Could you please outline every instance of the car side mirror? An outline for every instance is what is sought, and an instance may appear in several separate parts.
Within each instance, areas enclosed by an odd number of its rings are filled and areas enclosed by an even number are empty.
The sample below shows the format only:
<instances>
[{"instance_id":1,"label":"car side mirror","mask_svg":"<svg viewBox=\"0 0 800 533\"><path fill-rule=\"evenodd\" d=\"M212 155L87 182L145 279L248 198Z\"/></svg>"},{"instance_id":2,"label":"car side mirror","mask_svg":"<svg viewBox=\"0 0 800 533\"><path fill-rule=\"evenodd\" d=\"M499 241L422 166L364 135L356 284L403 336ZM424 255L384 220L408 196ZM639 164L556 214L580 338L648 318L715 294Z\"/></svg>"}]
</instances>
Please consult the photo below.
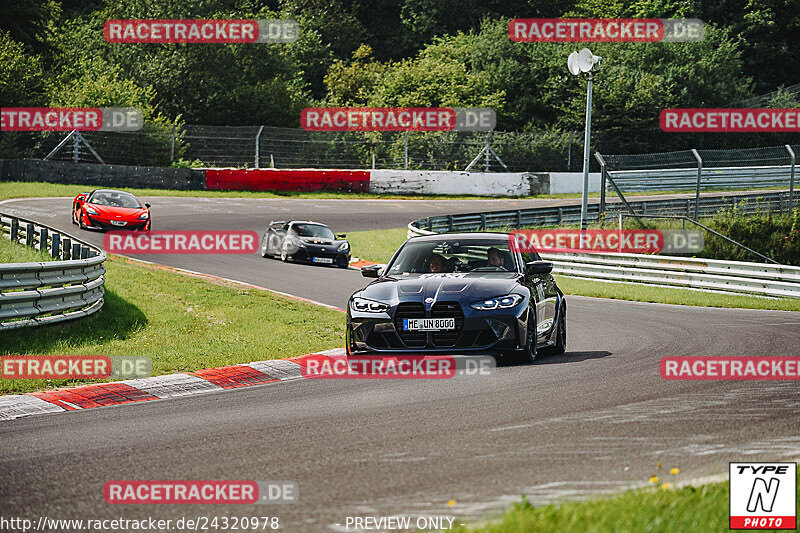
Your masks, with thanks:
<instances>
[{"instance_id":1,"label":"car side mirror","mask_svg":"<svg viewBox=\"0 0 800 533\"><path fill-rule=\"evenodd\" d=\"M338 234L334 236L336 237L334 238L339 239L344 239L346 238L346 234Z\"/></svg>"},{"instance_id":2,"label":"car side mirror","mask_svg":"<svg viewBox=\"0 0 800 533\"><path fill-rule=\"evenodd\" d=\"M77 195L76 200L80 201L84 201L86 198L85 193L80 193L82 194Z\"/></svg>"},{"instance_id":3,"label":"car side mirror","mask_svg":"<svg viewBox=\"0 0 800 533\"><path fill-rule=\"evenodd\" d=\"M146 202L144 203L146 204L144 204L146 208L150 208L151 206L151 204Z\"/></svg>"},{"instance_id":4,"label":"car side mirror","mask_svg":"<svg viewBox=\"0 0 800 533\"><path fill-rule=\"evenodd\" d=\"M553 263L548 261L531 261L526 263L526 272L531 275L544 274L548 274L552 272L553 268Z\"/></svg>"},{"instance_id":5,"label":"car side mirror","mask_svg":"<svg viewBox=\"0 0 800 533\"><path fill-rule=\"evenodd\" d=\"M379 278L379 273L383 266L381 265L370 265L361 268L361 273L363 277L372 278Z\"/></svg>"}]
</instances>

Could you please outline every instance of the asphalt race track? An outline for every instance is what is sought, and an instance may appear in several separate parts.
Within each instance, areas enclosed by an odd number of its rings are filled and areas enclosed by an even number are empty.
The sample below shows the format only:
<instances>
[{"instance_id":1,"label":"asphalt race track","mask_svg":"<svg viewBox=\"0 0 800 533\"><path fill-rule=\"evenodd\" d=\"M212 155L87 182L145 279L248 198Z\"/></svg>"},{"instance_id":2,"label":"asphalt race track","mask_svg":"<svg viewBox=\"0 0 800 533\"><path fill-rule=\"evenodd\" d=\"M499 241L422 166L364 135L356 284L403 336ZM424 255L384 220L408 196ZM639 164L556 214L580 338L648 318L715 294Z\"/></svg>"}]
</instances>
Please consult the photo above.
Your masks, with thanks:
<instances>
[{"instance_id":1,"label":"asphalt race track","mask_svg":"<svg viewBox=\"0 0 800 533\"><path fill-rule=\"evenodd\" d=\"M800 355L800 313L697 308L570 297L568 354L543 359L534 365L502 367L492 376L462 376L449 380L304 380L169 400L24 418L0 424L0 513L4 516L67 518L169 518L208 516L278 516L286 531L343 531L347 515L455 515L459 518L479 518L503 509L524 494L535 504L644 485L661 462L660 478L673 483L726 473L729 461L783 460L800 458L800 395L797 382L665 381L659 377L658 363L663 356L722 355ZM311 218L329 224L337 231L401 226L426 214L528 206L540 201L438 201L152 198L154 230L251 229L262 232L268 219ZM201 506L111 506L103 501L103 483L116 479L294 480L300 485L300 501L289 505ZM240 280L343 307L347 296L367 282L355 271L281 263L256 256L182 256L146 256L152 261ZM4 202L1 209L102 243L102 234L78 231L69 221L70 198ZM679 466L678 477L663 471Z\"/></svg>"}]
</instances>

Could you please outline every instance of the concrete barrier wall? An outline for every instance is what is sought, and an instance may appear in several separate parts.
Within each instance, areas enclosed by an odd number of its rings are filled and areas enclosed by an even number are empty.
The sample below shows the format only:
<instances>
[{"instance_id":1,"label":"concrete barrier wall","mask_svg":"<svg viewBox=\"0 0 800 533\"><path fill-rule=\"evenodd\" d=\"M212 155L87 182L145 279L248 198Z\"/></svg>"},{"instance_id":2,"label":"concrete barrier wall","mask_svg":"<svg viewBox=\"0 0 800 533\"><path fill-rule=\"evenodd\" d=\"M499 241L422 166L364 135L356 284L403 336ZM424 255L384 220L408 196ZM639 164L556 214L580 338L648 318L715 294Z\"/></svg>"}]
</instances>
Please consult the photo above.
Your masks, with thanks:
<instances>
[{"instance_id":1,"label":"concrete barrier wall","mask_svg":"<svg viewBox=\"0 0 800 533\"><path fill-rule=\"evenodd\" d=\"M183 169L93 164L35 160L1 160L0 165L0 180L19 181L41 181L103 187L123 188L127 187L190 190L315 191L323 190L402 194L421 194L496 196L524 196L540 194L580 193L582 188L582 173L573 172L535 173L495 173L444 171L392 170L290 169ZM590 192L598 192L600 188L600 173L590 173Z\"/></svg>"},{"instance_id":2,"label":"concrete barrier wall","mask_svg":"<svg viewBox=\"0 0 800 533\"><path fill-rule=\"evenodd\" d=\"M317 191L326 190L360 192L369 192L370 171L348 170L286 169L224 169L210 168L205 170L205 186L207 190L239 190L262 191Z\"/></svg>"},{"instance_id":3,"label":"concrete barrier wall","mask_svg":"<svg viewBox=\"0 0 800 533\"><path fill-rule=\"evenodd\" d=\"M549 175L549 194L578 193L582 192L583 182L583 172L551 172ZM598 172L594 173L589 173L589 192L600 192L601 184L601 173Z\"/></svg>"},{"instance_id":4,"label":"concrete barrier wall","mask_svg":"<svg viewBox=\"0 0 800 533\"><path fill-rule=\"evenodd\" d=\"M371 170L370 174L369 191L375 193L417 194L468 195L491 196L525 196L533 194L546 194L549 188L548 178L546 174L517 173L491 173L443 171L389 170Z\"/></svg>"},{"instance_id":5,"label":"concrete barrier wall","mask_svg":"<svg viewBox=\"0 0 800 533\"><path fill-rule=\"evenodd\" d=\"M189 169L112 165L105 165L56 161L32 160L2 160L0 164L0 179L10 181L23 181L46 182L117 188L129 187L186 190L201 190L205 188L205 172L201 170Z\"/></svg>"}]
</instances>

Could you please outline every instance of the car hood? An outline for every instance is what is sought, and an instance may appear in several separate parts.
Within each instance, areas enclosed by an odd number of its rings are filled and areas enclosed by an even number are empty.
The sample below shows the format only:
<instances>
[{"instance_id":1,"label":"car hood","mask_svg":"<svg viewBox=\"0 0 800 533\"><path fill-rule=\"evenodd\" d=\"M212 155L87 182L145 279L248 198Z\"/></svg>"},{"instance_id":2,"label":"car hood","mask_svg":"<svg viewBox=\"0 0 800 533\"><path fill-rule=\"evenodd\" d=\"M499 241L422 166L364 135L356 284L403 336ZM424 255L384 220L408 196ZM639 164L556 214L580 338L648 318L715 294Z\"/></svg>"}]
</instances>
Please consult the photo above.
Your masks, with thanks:
<instances>
[{"instance_id":1,"label":"car hood","mask_svg":"<svg viewBox=\"0 0 800 533\"><path fill-rule=\"evenodd\" d=\"M424 302L428 297L436 301L450 301L471 302L492 297L502 296L511 293L518 285L519 274L510 272L483 272L479 273L456 273L426 274L381 278L354 295L388 303L408 301L417 301Z\"/></svg>"},{"instance_id":2,"label":"car hood","mask_svg":"<svg viewBox=\"0 0 800 533\"><path fill-rule=\"evenodd\" d=\"M93 204L85 204L89 207L96 211L102 217L108 218L131 219L135 219L142 214L147 212L147 208L127 208L110 206Z\"/></svg>"}]
</instances>

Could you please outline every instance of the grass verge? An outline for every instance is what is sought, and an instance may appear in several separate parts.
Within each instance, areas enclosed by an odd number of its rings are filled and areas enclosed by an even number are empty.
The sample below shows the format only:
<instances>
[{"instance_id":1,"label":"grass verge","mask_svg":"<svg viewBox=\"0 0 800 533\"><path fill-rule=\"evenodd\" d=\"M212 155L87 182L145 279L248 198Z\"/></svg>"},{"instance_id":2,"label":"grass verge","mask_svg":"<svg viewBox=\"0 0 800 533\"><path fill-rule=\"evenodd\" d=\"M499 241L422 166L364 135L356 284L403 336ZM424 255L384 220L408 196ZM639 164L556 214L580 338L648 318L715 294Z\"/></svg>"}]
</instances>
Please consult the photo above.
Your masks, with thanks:
<instances>
[{"instance_id":1,"label":"grass verge","mask_svg":"<svg viewBox=\"0 0 800 533\"><path fill-rule=\"evenodd\" d=\"M789 298L781 299L770 299L741 295L711 293L685 289L653 287L633 284L592 281L556 276L560 288L567 294L634 301L712 307L785 310L792 311L800 311L800 299ZM354 252L359 258L382 263L388 262L394 252L406 239L407 228L353 232L347 233Z\"/></svg>"},{"instance_id":2,"label":"grass verge","mask_svg":"<svg viewBox=\"0 0 800 533\"><path fill-rule=\"evenodd\" d=\"M500 520L478 528L456 527L453 531L457 533L518 533L536 531L582 532L612 532L616 533L637 532L667 532L728 531L728 482L718 482L695 487L689 486L678 489L647 488L627 491L611 497L596 498L586 501L557 504L535 507L524 498L503 514Z\"/></svg>"},{"instance_id":3,"label":"grass verge","mask_svg":"<svg viewBox=\"0 0 800 533\"><path fill-rule=\"evenodd\" d=\"M358 193L330 191L290 191L278 192L256 191L216 191L194 190L174 190L125 187L125 190L139 196L209 197L232 198L298 198L321 199L383 199L406 200L439 200L490 199L498 197L464 195L421 195ZM51 197L74 196L82 192L88 192L97 187L92 186L61 184L45 182L28 182L0 181L0 200L29 197ZM580 193L560 193L508 198L530 198L553 199L581 198ZM626 197L666 195L693 192L684 190L674 190L670 191L656 191L644 193L628 193ZM588 194L588 197L595 198L600 196L600 192ZM717 192L713 188L702 192Z\"/></svg>"},{"instance_id":4,"label":"grass verge","mask_svg":"<svg viewBox=\"0 0 800 533\"><path fill-rule=\"evenodd\" d=\"M106 262L107 274L104 308L92 316L60 324L0 332L0 355L138 355L152 357L154 375L216 367L225 365L294 356L343 345L344 318L340 312L279 296L269 292L184 275L163 267L153 267L111 255ZM4 380L0 381L0 393L19 393L82 383L78 381L52 380Z\"/></svg>"},{"instance_id":5,"label":"grass verge","mask_svg":"<svg viewBox=\"0 0 800 533\"><path fill-rule=\"evenodd\" d=\"M10 240L0 237L0 263L10 263L39 262L52 261L53 259L48 253L31 247L11 242Z\"/></svg>"}]
</instances>

